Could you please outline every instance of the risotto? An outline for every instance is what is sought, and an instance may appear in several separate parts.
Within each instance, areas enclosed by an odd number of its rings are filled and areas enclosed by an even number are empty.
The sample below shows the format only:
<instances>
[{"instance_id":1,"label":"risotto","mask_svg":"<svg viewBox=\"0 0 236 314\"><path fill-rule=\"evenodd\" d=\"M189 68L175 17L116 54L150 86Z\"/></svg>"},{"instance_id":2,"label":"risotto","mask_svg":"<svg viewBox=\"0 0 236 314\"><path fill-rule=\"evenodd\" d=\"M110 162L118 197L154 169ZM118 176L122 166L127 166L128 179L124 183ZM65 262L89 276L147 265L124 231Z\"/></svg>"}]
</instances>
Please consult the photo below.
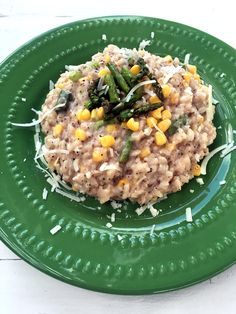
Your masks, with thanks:
<instances>
[{"instance_id":1,"label":"risotto","mask_svg":"<svg viewBox=\"0 0 236 314\"><path fill-rule=\"evenodd\" d=\"M216 130L212 122L214 114L214 107L211 100L211 86L205 86L197 72L196 66L182 63L177 59L170 56L160 57L143 50L120 48L114 45L108 45L103 52L94 55L91 60L78 66L67 66L67 71L61 75L54 87L48 94L42 108L41 117L45 117L41 121L42 130L45 135L44 156L50 169L60 175L61 179L70 184L72 189L95 197L102 203L112 200L123 200L127 199L140 204L146 204L151 201L155 201L173 192L179 191L183 185L195 176L200 175L199 161L209 153L208 147L214 140L216 136Z\"/></svg>"}]
</instances>

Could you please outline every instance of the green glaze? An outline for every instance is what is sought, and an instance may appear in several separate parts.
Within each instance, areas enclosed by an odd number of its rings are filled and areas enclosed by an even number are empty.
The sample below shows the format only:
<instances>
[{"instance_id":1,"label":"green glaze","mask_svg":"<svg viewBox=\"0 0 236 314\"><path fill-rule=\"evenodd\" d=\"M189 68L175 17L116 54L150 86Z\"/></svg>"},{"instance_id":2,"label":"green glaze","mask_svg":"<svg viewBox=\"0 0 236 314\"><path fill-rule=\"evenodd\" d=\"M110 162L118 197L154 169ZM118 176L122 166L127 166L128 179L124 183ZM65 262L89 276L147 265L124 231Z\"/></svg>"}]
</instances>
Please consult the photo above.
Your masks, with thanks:
<instances>
[{"instance_id":1,"label":"green glaze","mask_svg":"<svg viewBox=\"0 0 236 314\"><path fill-rule=\"evenodd\" d=\"M152 18L129 16L122 16L91 19L68 24L47 32L27 43L12 54L0 66L1 123L0 142L0 234L2 241L27 262L46 273L71 284L99 291L123 294L141 294L162 292L177 289L207 279L235 262L236 258L236 182L235 160L236 156L234 152L222 160L217 154L209 163L207 174L204 178L205 184L201 187L194 179L179 192L171 195L155 207L163 209L158 217L152 218L148 211L139 217L133 210L138 206L128 203L128 209L116 214L116 220L111 230L105 226L109 219L105 216L114 212L110 204L101 205L92 198L88 198L83 204L75 203L55 193L49 193L46 202L42 198L42 191L45 186L50 189L43 174L35 166L33 159L34 154L33 129L13 128L9 122L30 122L35 115L29 108L40 109L48 90L48 80L56 80L66 64L79 64L89 60L93 54L103 49L109 42L125 47L138 47L139 42L144 39L149 39L152 31L156 34L147 50L156 54L178 56L183 61L185 53L191 53L191 62L197 65L200 74L206 82L212 84L215 98L219 100L216 110L215 124L221 128L211 149L225 143L229 139L230 127L236 128L235 101L236 97L235 82L236 65L235 50L219 40L198 30L176 23ZM192 207L194 223L187 223L185 219L185 207ZM48 230L60 223L63 228L53 237ZM219 181L226 179L227 183L220 187ZM102 40L102 34L106 34L107 41ZM155 223L154 234L149 233ZM189 193L189 189L195 189L195 194ZM21 98L27 98L24 103Z\"/></svg>"}]
</instances>

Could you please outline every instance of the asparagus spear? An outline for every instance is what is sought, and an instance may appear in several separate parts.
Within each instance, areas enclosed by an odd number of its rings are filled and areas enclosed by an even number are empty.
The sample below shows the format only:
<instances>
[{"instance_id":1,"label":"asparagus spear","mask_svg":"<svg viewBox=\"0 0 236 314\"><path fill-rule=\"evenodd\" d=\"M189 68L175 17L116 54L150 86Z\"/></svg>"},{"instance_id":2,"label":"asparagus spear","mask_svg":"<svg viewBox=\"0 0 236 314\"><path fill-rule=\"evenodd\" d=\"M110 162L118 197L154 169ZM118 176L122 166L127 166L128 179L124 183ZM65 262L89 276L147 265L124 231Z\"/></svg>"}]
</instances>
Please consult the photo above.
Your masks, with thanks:
<instances>
[{"instance_id":1,"label":"asparagus spear","mask_svg":"<svg viewBox=\"0 0 236 314\"><path fill-rule=\"evenodd\" d=\"M72 92L61 90L60 92L55 106L59 105L60 104L65 104L64 107L56 108L55 110L56 112L60 112L64 111L68 109L68 106L70 102L73 98L72 94L70 93Z\"/></svg>"},{"instance_id":2,"label":"asparagus spear","mask_svg":"<svg viewBox=\"0 0 236 314\"><path fill-rule=\"evenodd\" d=\"M169 129L168 130L168 135L170 135L170 136L174 134L178 129L179 128L187 124L188 120L188 118L187 114L183 114L185 115L181 116L177 119L173 121Z\"/></svg>"},{"instance_id":3,"label":"asparagus spear","mask_svg":"<svg viewBox=\"0 0 236 314\"><path fill-rule=\"evenodd\" d=\"M128 102L121 102L115 106L112 110L113 113L116 114L122 111L123 110L128 108L134 103L138 100L142 98L143 94L143 89L141 86L139 89L138 88L134 94L133 94Z\"/></svg>"},{"instance_id":4,"label":"asparagus spear","mask_svg":"<svg viewBox=\"0 0 236 314\"><path fill-rule=\"evenodd\" d=\"M107 65L107 66L111 72L111 73L115 79L120 88L126 93L128 93L130 88L129 87L126 82L125 80L114 64L110 64L112 63L108 64Z\"/></svg>"},{"instance_id":5,"label":"asparagus spear","mask_svg":"<svg viewBox=\"0 0 236 314\"><path fill-rule=\"evenodd\" d=\"M150 111L154 110L161 107L163 105L160 103L156 103L158 104L146 104L138 108L134 109L134 115L138 115L149 112Z\"/></svg>"},{"instance_id":6,"label":"asparagus spear","mask_svg":"<svg viewBox=\"0 0 236 314\"><path fill-rule=\"evenodd\" d=\"M110 100L111 103L115 103L119 102L119 97L116 89L116 85L113 77L111 74L106 74L104 78L104 82L109 86L108 92Z\"/></svg>"},{"instance_id":7,"label":"asparagus spear","mask_svg":"<svg viewBox=\"0 0 236 314\"><path fill-rule=\"evenodd\" d=\"M132 117L134 115L135 109L131 108L133 109L128 109L124 110L119 113L118 118L120 121L125 121Z\"/></svg>"},{"instance_id":8,"label":"asparagus spear","mask_svg":"<svg viewBox=\"0 0 236 314\"><path fill-rule=\"evenodd\" d=\"M122 75L129 86L130 86L134 85L132 83L133 77L134 77L130 71L127 67L122 67L121 72Z\"/></svg>"},{"instance_id":9,"label":"asparagus spear","mask_svg":"<svg viewBox=\"0 0 236 314\"><path fill-rule=\"evenodd\" d=\"M129 158L130 153L132 149L132 143L133 145L132 141L131 136L132 133L130 131L127 135L125 142L119 157L119 162L122 163L126 162Z\"/></svg>"}]
</instances>

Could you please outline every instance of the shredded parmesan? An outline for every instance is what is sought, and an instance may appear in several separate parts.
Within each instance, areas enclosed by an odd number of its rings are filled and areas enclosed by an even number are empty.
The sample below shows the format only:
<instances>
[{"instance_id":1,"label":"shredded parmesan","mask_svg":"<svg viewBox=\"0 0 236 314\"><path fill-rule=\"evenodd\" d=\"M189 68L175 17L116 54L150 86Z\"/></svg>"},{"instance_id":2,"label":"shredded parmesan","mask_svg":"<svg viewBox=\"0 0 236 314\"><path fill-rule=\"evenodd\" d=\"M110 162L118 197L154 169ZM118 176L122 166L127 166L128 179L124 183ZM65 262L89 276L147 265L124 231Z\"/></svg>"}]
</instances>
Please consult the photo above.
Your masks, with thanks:
<instances>
[{"instance_id":1,"label":"shredded parmesan","mask_svg":"<svg viewBox=\"0 0 236 314\"><path fill-rule=\"evenodd\" d=\"M135 91L140 87L144 85L152 84L156 83L156 80L148 80L141 82L136 85L132 88L124 99L123 101L126 102L128 102Z\"/></svg>"},{"instance_id":2,"label":"shredded parmesan","mask_svg":"<svg viewBox=\"0 0 236 314\"><path fill-rule=\"evenodd\" d=\"M149 136L152 132L152 128L147 127L147 128L144 129L143 132L146 136ZM152 120L151 119L151 121L152 121Z\"/></svg>"},{"instance_id":3,"label":"shredded parmesan","mask_svg":"<svg viewBox=\"0 0 236 314\"><path fill-rule=\"evenodd\" d=\"M201 178L197 178L196 181L199 185L204 185L204 180Z\"/></svg>"},{"instance_id":4,"label":"shredded parmesan","mask_svg":"<svg viewBox=\"0 0 236 314\"><path fill-rule=\"evenodd\" d=\"M48 192L46 188L44 188L43 191L42 196L43 200L46 200L47 198Z\"/></svg>"},{"instance_id":5,"label":"shredded parmesan","mask_svg":"<svg viewBox=\"0 0 236 314\"><path fill-rule=\"evenodd\" d=\"M112 224L108 222L106 225L107 228L112 228Z\"/></svg>"},{"instance_id":6,"label":"shredded parmesan","mask_svg":"<svg viewBox=\"0 0 236 314\"><path fill-rule=\"evenodd\" d=\"M26 102L26 98L22 98L20 99L24 102Z\"/></svg>"},{"instance_id":7,"label":"shredded parmesan","mask_svg":"<svg viewBox=\"0 0 236 314\"><path fill-rule=\"evenodd\" d=\"M112 202L111 200L111 205L113 209L117 209L122 207L122 204L119 203L113 200Z\"/></svg>"},{"instance_id":8,"label":"shredded parmesan","mask_svg":"<svg viewBox=\"0 0 236 314\"><path fill-rule=\"evenodd\" d=\"M207 155L203 160L201 164L201 173L202 175L206 175L206 168L209 161L215 154L224 149L227 147L227 144L224 144L216 148Z\"/></svg>"},{"instance_id":9,"label":"shredded parmesan","mask_svg":"<svg viewBox=\"0 0 236 314\"><path fill-rule=\"evenodd\" d=\"M192 214L191 207L187 207L186 210L186 221L189 222L193 222Z\"/></svg>"},{"instance_id":10,"label":"shredded parmesan","mask_svg":"<svg viewBox=\"0 0 236 314\"><path fill-rule=\"evenodd\" d=\"M121 235L117 234L117 237L120 242L123 238Z\"/></svg>"},{"instance_id":11,"label":"shredded parmesan","mask_svg":"<svg viewBox=\"0 0 236 314\"><path fill-rule=\"evenodd\" d=\"M221 73L220 76L220 78L222 78L226 76L226 74L225 73Z\"/></svg>"},{"instance_id":12,"label":"shredded parmesan","mask_svg":"<svg viewBox=\"0 0 236 314\"><path fill-rule=\"evenodd\" d=\"M121 170L118 163L110 164L109 164L106 162L105 162L100 166L99 170L101 171L112 170L122 171Z\"/></svg>"},{"instance_id":13,"label":"shredded parmesan","mask_svg":"<svg viewBox=\"0 0 236 314\"><path fill-rule=\"evenodd\" d=\"M149 205L148 207L152 216L154 217L158 216L159 212L156 208L153 207L153 205Z\"/></svg>"},{"instance_id":14,"label":"shredded parmesan","mask_svg":"<svg viewBox=\"0 0 236 314\"><path fill-rule=\"evenodd\" d=\"M218 183L221 185L224 185L226 182L226 180L222 180Z\"/></svg>"},{"instance_id":15,"label":"shredded parmesan","mask_svg":"<svg viewBox=\"0 0 236 314\"><path fill-rule=\"evenodd\" d=\"M53 227L50 231L51 234L53 235L57 233L57 232L61 230L62 227L59 225L57 225Z\"/></svg>"},{"instance_id":16,"label":"shredded parmesan","mask_svg":"<svg viewBox=\"0 0 236 314\"><path fill-rule=\"evenodd\" d=\"M170 66L166 66L161 69L161 71L165 76L163 80L163 84L169 83L168 82L175 74L180 72L182 69L182 67L180 66L174 67L176 66L171 65Z\"/></svg>"},{"instance_id":17,"label":"shredded parmesan","mask_svg":"<svg viewBox=\"0 0 236 314\"><path fill-rule=\"evenodd\" d=\"M190 193L194 193L194 190L192 189L189 190Z\"/></svg>"},{"instance_id":18,"label":"shredded parmesan","mask_svg":"<svg viewBox=\"0 0 236 314\"><path fill-rule=\"evenodd\" d=\"M149 40L142 40L139 45L139 46L138 50L142 50L146 48L145 47L150 45L151 41Z\"/></svg>"},{"instance_id":19,"label":"shredded parmesan","mask_svg":"<svg viewBox=\"0 0 236 314\"><path fill-rule=\"evenodd\" d=\"M152 30L151 35L152 40L155 36L155 34Z\"/></svg>"},{"instance_id":20,"label":"shredded parmesan","mask_svg":"<svg viewBox=\"0 0 236 314\"><path fill-rule=\"evenodd\" d=\"M189 53L185 55L184 63L185 65L189 64L190 57L190 53Z\"/></svg>"},{"instance_id":21,"label":"shredded parmesan","mask_svg":"<svg viewBox=\"0 0 236 314\"><path fill-rule=\"evenodd\" d=\"M106 41L107 39L107 38L106 34L102 34L102 40Z\"/></svg>"},{"instance_id":22,"label":"shredded parmesan","mask_svg":"<svg viewBox=\"0 0 236 314\"><path fill-rule=\"evenodd\" d=\"M222 157L224 157L233 150L234 150L235 145L234 147L234 141L233 141L231 142L227 145L227 146L221 153L220 157L224 158Z\"/></svg>"},{"instance_id":23,"label":"shredded parmesan","mask_svg":"<svg viewBox=\"0 0 236 314\"><path fill-rule=\"evenodd\" d=\"M111 222L115 222L115 213L112 213L111 216Z\"/></svg>"},{"instance_id":24,"label":"shredded parmesan","mask_svg":"<svg viewBox=\"0 0 236 314\"><path fill-rule=\"evenodd\" d=\"M66 197L73 201L80 202L82 202L86 200L87 199L83 196L79 197L70 193L62 191L61 189L57 188L56 187L55 192L59 193L57 194L61 194L61 195Z\"/></svg>"},{"instance_id":25,"label":"shredded parmesan","mask_svg":"<svg viewBox=\"0 0 236 314\"><path fill-rule=\"evenodd\" d=\"M14 126L23 127L31 127L39 124L52 112L56 109L62 107L66 106L65 105L65 103L63 104L59 104L50 109L43 114L41 118L37 119L38 120L33 119L32 122L28 123L10 123Z\"/></svg>"},{"instance_id":26,"label":"shredded parmesan","mask_svg":"<svg viewBox=\"0 0 236 314\"><path fill-rule=\"evenodd\" d=\"M153 235L155 229L155 225L153 225L150 231L150 235Z\"/></svg>"}]
</instances>

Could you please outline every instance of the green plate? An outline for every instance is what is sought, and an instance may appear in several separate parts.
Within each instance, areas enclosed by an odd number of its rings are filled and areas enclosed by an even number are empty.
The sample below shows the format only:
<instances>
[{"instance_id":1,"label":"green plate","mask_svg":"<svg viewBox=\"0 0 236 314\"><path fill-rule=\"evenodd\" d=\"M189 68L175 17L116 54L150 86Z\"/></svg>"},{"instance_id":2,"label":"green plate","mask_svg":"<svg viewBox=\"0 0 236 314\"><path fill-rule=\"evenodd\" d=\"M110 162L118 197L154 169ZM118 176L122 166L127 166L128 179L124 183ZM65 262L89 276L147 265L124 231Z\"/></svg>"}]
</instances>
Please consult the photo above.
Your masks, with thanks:
<instances>
[{"instance_id":1,"label":"green plate","mask_svg":"<svg viewBox=\"0 0 236 314\"><path fill-rule=\"evenodd\" d=\"M150 39L151 31L156 34L147 50L156 54L177 56L183 60L186 53L191 53L191 63L196 64L199 72L206 82L212 84L215 98L219 100L216 111L215 124L219 126L217 138L211 148L217 147L229 140L236 125L235 101L236 97L235 79L236 67L235 50L219 40L207 34L184 25L153 18L129 16L117 16L92 19L71 23L49 31L25 44L4 61L0 67L1 123L0 144L0 235L2 240L17 254L32 265L46 273L66 282L93 290L123 294L137 294L154 293L177 289L206 279L228 267L236 261L236 175L235 162L236 156L233 152L223 159L217 155L212 158L208 167L208 174L204 178L205 184L201 186L194 179L179 192L171 195L157 206L163 210L158 217L152 218L148 211L138 218L134 210L137 206L129 204L121 213L116 212L116 220L111 230L105 224L110 220L105 216L117 211L108 204L101 206L94 198L89 198L82 204L71 201L56 193L49 193L46 202L42 198L43 187L49 187L43 174L35 166L33 159L34 155L33 130L12 127L10 122L29 122L35 116L30 107L39 109L48 91L48 83L50 79L54 81L64 69L64 65L83 63L109 43L113 43L124 47L136 47L144 39ZM187 223L185 217L185 207L192 207L193 223ZM53 236L48 231L58 223L63 228ZM226 184L220 186L220 180L226 180ZM106 34L107 41L102 40L102 34ZM194 189L194 194L189 193L189 189Z\"/></svg>"}]
</instances>

